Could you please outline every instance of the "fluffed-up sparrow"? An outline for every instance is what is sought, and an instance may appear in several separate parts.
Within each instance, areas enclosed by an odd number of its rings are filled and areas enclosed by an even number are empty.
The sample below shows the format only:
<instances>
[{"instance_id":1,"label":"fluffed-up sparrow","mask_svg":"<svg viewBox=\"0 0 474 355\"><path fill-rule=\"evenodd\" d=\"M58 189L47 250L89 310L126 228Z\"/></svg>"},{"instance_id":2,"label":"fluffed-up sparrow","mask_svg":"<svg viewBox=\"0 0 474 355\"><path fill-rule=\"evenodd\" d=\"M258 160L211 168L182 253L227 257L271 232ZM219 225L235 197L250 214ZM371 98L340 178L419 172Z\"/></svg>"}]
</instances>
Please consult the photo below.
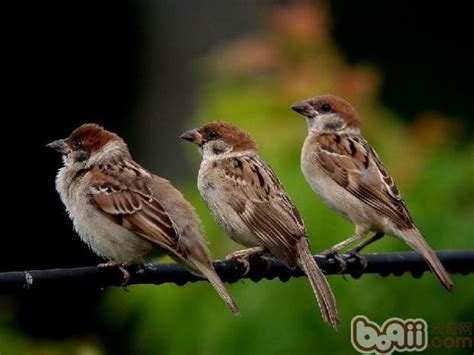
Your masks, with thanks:
<instances>
[{"instance_id":1,"label":"fluffed-up sparrow","mask_svg":"<svg viewBox=\"0 0 474 355\"><path fill-rule=\"evenodd\" d=\"M369 244L387 234L400 238L424 257L435 275L447 290L451 290L454 285L440 261L418 230L394 181L385 168L374 150L361 134L359 116L350 103L340 97L329 95L324 95L296 103L291 108L298 113L306 117L309 133L304 143L301 158L301 165L303 173L311 187L327 205L356 226L355 235L329 249L329 253L335 253L349 245L365 237L368 231L376 232L374 236L361 243L350 251L357 254Z\"/></svg>"},{"instance_id":2,"label":"fluffed-up sparrow","mask_svg":"<svg viewBox=\"0 0 474 355\"><path fill-rule=\"evenodd\" d=\"M84 124L73 131L68 138L55 141L46 145L62 154L64 166L59 170L56 179L56 187L62 201L66 207L75 229L85 243L98 255L112 262L107 265L116 265L148 262L163 256L168 255L194 273L206 277L234 315L239 315L239 310L214 269L209 251L205 244L200 222L192 206L184 199L183 195L166 180L147 171L132 159L126 144L117 134L110 132L95 124Z\"/></svg>"},{"instance_id":3,"label":"fluffed-up sparrow","mask_svg":"<svg viewBox=\"0 0 474 355\"><path fill-rule=\"evenodd\" d=\"M208 123L200 128L184 132L180 138L198 144L202 159L198 175L198 188L208 207L218 223L234 241L249 248L251 248L231 254L239 259L249 257L255 253L269 253L292 269L299 265L308 277L321 310L323 319L337 329L339 318L335 300L327 280L317 265L311 252L302 218L273 171L259 156L255 143L248 134L236 126L224 122Z\"/></svg>"}]
</instances>

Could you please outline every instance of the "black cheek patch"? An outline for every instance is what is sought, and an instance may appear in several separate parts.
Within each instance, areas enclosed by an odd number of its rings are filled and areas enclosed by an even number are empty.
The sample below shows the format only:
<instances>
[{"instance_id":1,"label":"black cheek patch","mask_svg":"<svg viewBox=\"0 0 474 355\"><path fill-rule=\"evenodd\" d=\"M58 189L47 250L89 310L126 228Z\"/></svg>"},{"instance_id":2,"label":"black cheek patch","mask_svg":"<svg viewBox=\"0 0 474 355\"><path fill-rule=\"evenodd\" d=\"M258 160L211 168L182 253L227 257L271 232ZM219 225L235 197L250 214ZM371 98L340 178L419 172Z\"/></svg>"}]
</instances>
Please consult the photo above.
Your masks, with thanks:
<instances>
[{"instance_id":1,"label":"black cheek patch","mask_svg":"<svg viewBox=\"0 0 474 355\"><path fill-rule=\"evenodd\" d=\"M331 121L333 122L328 122L325 126L326 129L332 130L336 130L342 128L344 122L340 121Z\"/></svg>"},{"instance_id":2,"label":"black cheek patch","mask_svg":"<svg viewBox=\"0 0 474 355\"><path fill-rule=\"evenodd\" d=\"M78 150L73 153L74 155L74 160L77 162L82 162L88 159L90 156L89 152L88 152L84 150Z\"/></svg>"},{"instance_id":3,"label":"black cheek patch","mask_svg":"<svg viewBox=\"0 0 474 355\"><path fill-rule=\"evenodd\" d=\"M212 148L215 155L216 153L216 155L224 153L225 150L221 147L219 147L216 145Z\"/></svg>"}]
</instances>

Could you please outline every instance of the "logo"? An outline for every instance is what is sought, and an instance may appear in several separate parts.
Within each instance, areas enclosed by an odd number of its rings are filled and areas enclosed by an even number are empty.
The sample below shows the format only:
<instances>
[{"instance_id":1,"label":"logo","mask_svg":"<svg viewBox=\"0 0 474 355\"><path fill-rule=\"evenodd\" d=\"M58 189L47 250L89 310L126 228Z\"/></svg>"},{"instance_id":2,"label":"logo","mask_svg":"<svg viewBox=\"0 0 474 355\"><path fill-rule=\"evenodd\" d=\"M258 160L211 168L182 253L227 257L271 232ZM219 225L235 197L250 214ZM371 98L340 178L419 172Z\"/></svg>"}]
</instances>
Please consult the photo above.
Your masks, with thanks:
<instances>
[{"instance_id":1,"label":"logo","mask_svg":"<svg viewBox=\"0 0 474 355\"><path fill-rule=\"evenodd\" d=\"M385 321L381 327L364 316L358 315L351 320L351 341L354 348L361 353L373 353L390 354L395 351L402 352L420 352L426 349L428 345L428 327L426 321L422 319L409 319L403 320L399 318L390 318Z\"/></svg>"},{"instance_id":2,"label":"logo","mask_svg":"<svg viewBox=\"0 0 474 355\"><path fill-rule=\"evenodd\" d=\"M441 348L448 349L473 349L473 322L466 321L460 322L450 321L448 322L430 322L430 336L431 338L429 346L435 349Z\"/></svg>"}]
</instances>

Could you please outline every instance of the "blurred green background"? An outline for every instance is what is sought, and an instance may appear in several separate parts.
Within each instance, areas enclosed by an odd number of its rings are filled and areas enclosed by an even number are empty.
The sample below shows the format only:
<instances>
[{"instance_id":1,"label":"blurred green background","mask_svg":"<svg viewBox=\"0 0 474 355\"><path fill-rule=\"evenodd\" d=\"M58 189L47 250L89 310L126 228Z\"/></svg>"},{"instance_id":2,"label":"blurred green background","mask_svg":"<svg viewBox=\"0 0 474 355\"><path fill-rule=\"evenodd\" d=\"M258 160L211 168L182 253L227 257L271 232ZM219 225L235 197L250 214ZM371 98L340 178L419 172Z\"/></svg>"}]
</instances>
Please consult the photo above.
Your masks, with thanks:
<instances>
[{"instance_id":1,"label":"blurred green background","mask_svg":"<svg viewBox=\"0 0 474 355\"><path fill-rule=\"evenodd\" d=\"M181 131L215 120L229 121L248 131L257 141L262 157L273 167L303 216L314 252L320 251L352 235L353 227L330 210L313 194L299 170L300 150L307 131L305 121L288 108L293 102L313 96L328 93L346 97L361 115L363 133L379 154L396 181L422 233L434 249L473 249L474 211L474 144L472 140L472 102L467 99L471 92L465 92L463 106L455 105L457 90L440 84L440 98L433 98L437 80L420 86L419 97L412 89L423 81L423 75L444 77L452 69L425 61L427 68L409 66L421 62L415 55L413 61L399 62L414 79L392 85L394 65L382 55L385 46L373 42L369 56L359 61L357 51L350 51L351 30L345 22L353 6L342 2L290 2L236 5L236 19L221 30L229 32L204 49L194 50L182 72L161 70L160 53L146 52L154 45L141 44L141 59L151 67L142 64L136 86L129 89L133 104L122 110L115 123L78 112L75 121L96 121L126 137L139 162L156 173L172 179L199 211L214 258L221 258L240 247L228 239L215 223L198 194L195 181L200 159L197 149L176 139ZM68 329L81 315L68 316L68 309L82 307L90 312L80 328L61 333L33 331L23 323L31 316L24 297L0 297L0 355L31 354L35 355L74 354L278 354L355 353L350 342L350 320L361 313L381 325L388 317L422 318L429 322L474 322L474 284L472 276L452 275L457 289L449 295L430 273L421 278L366 275L359 279L328 276L340 309L342 325L338 332L323 324L306 278L287 281L239 282L228 287L241 309L241 319L233 318L208 284L145 286L106 289L91 297L87 290L70 302L59 295L42 295L43 301L58 296L66 305L61 325ZM386 237L368 248L367 252L405 251L409 248L394 238ZM215 7L199 7L200 13L210 11L208 29L188 25L187 29L215 34L220 28L212 19L224 9L211 2ZM151 16L138 30L150 35L166 32L166 20L154 22ZM52 159L48 169L48 198L57 202L51 182L59 162ZM178 51L175 44L163 45L170 60L182 61L187 53ZM471 354L473 349L430 349L429 354ZM411 33L404 33L405 45L431 49L429 41L410 43ZM157 14L186 8L181 2L177 5L158 7ZM353 42L364 43L361 32L354 28ZM132 17L140 24L143 19L144 11ZM64 260L48 267L67 265L67 255ZM110 100L111 105L122 105L116 97ZM62 213L62 222L70 228L66 215ZM161 41L160 36L147 39L152 43ZM66 135L68 130L55 128L58 134ZM18 269L37 266L19 263ZM73 262L84 265L84 257ZM207 21L198 16L200 26ZM187 39L188 32L176 36ZM168 31L178 31L176 25ZM35 307L47 307L37 302ZM186 19L192 21L192 12Z\"/></svg>"}]
</instances>

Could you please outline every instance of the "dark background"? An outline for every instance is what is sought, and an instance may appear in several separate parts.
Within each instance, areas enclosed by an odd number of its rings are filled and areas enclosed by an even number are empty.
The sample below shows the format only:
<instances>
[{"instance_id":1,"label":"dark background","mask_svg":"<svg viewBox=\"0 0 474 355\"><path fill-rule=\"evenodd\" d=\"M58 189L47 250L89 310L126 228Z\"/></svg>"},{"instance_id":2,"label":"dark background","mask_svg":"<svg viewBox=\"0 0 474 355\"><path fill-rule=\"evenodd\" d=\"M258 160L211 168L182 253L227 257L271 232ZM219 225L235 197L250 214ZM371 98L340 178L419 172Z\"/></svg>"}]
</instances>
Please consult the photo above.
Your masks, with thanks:
<instances>
[{"instance_id":1,"label":"dark background","mask_svg":"<svg viewBox=\"0 0 474 355\"><path fill-rule=\"evenodd\" d=\"M93 265L100 262L77 237L54 188L55 175L61 158L44 147L48 142L68 135L72 129L85 122L97 122L114 131L118 131L133 148L132 153L143 156L142 165L159 165L161 174L172 179L181 179L187 175L182 151L145 155L151 151L166 151L167 142L176 139L195 103L200 77L194 73L191 59L202 55L222 42L259 26L258 17L275 2L229 1L141 1L93 2L75 1L42 3L25 10L10 36L14 45L12 66L7 71L12 80L9 92L13 94L14 114L4 115L3 157L7 157L3 172L8 174L5 220L9 228L3 236L0 259L0 271ZM445 114L459 117L467 128L460 140L472 136L474 109L471 86L473 82L472 13L467 2L388 2L376 1L356 2L337 0L330 2L333 18L333 34L340 48L350 61L376 63L384 76L382 102L409 121L419 109L432 109ZM101 292L64 293L37 293L19 297L21 313L15 323L16 327L38 336L52 338L91 332L108 333L103 329L96 329L96 311L93 306ZM122 346L119 339L110 345L110 354Z\"/></svg>"}]
</instances>

